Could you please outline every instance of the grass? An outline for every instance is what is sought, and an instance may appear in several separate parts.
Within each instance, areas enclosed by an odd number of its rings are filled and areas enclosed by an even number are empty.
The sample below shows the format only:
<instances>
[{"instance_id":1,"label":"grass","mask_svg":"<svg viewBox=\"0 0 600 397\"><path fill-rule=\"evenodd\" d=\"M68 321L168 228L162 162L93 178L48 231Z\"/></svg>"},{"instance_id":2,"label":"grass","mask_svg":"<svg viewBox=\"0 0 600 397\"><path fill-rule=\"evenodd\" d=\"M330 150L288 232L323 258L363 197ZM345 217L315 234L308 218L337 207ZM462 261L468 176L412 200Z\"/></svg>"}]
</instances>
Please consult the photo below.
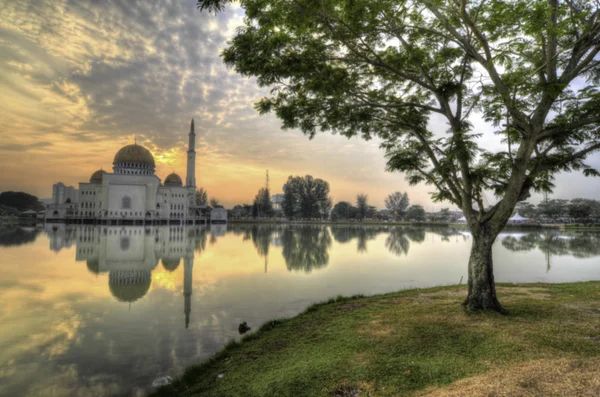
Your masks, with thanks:
<instances>
[{"instance_id":1,"label":"grass","mask_svg":"<svg viewBox=\"0 0 600 397\"><path fill-rule=\"evenodd\" d=\"M258 331L243 338L241 342L231 342L207 362L190 368L171 385L158 390L154 396L318 396L337 397L380 396L503 396L600 395L600 283L499 285L498 297L508 310L508 315L467 313L459 306L467 290L457 286L407 291L372 297L336 298L324 303L311 306L294 318L267 322Z\"/></svg>"}]
</instances>

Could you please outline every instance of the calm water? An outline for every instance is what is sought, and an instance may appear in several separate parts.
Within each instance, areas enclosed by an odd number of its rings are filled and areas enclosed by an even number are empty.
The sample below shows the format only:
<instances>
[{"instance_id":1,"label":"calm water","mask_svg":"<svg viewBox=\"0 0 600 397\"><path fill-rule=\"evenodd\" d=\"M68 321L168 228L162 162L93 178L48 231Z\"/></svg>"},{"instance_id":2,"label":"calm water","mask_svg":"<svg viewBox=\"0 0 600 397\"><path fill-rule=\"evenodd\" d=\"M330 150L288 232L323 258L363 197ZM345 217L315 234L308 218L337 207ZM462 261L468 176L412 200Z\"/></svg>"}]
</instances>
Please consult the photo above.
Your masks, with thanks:
<instances>
[{"instance_id":1,"label":"calm water","mask_svg":"<svg viewBox=\"0 0 600 397\"><path fill-rule=\"evenodd\" d=\"M254 330L268 319L293 316L313 302L339 295L384 293L404 288L456 284L465 273L471 239L468 233L459 230L389 227L344 227L221 225L204 228L176 227L69 227L54 225L43 230L27 229L0 232L0 396L144 396L158 377L178 375L190 364L207 358L229 340L238 337L238 324L245 320ZM600 234L504 233L496 242L494 254L496 279L501 282L562 282L600 279Z\"/></svg>"}]
</instances>

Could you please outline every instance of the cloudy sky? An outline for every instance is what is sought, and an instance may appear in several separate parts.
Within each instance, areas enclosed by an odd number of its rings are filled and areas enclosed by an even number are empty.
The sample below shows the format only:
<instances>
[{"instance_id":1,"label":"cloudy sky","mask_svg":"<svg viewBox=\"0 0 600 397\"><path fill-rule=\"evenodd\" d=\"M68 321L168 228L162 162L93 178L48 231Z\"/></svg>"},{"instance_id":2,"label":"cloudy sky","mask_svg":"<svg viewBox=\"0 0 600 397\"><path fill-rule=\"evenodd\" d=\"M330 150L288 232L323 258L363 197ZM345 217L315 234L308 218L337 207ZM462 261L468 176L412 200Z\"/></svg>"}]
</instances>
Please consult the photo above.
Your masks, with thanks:
<instances>
[{"instance_id":1,"label":"cloudy sky","mask_svg":"<svg viewBox=\"0 0 600 397\"><path fill-rule=\"evenodd\" d=\"M218 54L243 20L243 9L233 7L218 16L198 13L193 0L0 0L0 168L0 190L23 190L41 197L50 197L52 184L59 181L76 186L99 168L111 170L113 156L120 147L136 141L151 150L157 162L157 175L161 178L174 171L185 177L185 154L190 118L195 118L197 135L197 183L228 206L250 202L265 180L265 170L269 169L273 194L280 190L288 175L311 174L329 181L334 201L352 200L359 191L369 194L371 204L382 207L385 195L393 191L408 191L412 203L423 204L427 209L443 207L430 203L427 186L409 187L401 174L386 174L383 153L377 142L320 134L311 141L299 131L282 131L278 120L272 115L259 117L252 106L263 94L253 79L243 78L222 64ZM572 174L559 176L555 198L594 197L600 189L600 181ZM433 128L445 130L443 123L433 123ZM600 164L597 156L591 163Z\"/></svg>"}]
</instances>

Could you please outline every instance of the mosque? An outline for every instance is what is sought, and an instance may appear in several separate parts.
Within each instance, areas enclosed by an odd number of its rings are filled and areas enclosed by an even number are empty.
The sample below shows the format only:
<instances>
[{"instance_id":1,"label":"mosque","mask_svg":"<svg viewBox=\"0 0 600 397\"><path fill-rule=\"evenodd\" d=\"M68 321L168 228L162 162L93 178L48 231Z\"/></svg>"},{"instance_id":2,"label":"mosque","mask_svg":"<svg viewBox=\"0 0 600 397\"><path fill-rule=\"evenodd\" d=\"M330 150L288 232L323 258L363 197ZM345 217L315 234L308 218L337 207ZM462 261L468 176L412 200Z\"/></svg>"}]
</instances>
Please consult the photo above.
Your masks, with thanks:
<instances>
[{"instance_id":1,"label":"mosque","mask_svg":"<svg viewBox=\"0 0 600 397\"><path fill-rule=\"evenodd\" d=\"M160 178L155 175L155 161L151 151L136 143L122 147L115 155L112 166L112 173L99 169L91 175L89 182L80 182L76 202L66 198L64 203L54 203L47 206L46 213L46 221L61 221L85 223L116 224L166 224L227 223L227 211L223 208L213 208L196 205L196 187L195 166L196 160L195 143L196 135L192 118L188 140L186 181L184 185L181 177L175 173L169 174L162 183Z\"/></svg>"}]
</instances>

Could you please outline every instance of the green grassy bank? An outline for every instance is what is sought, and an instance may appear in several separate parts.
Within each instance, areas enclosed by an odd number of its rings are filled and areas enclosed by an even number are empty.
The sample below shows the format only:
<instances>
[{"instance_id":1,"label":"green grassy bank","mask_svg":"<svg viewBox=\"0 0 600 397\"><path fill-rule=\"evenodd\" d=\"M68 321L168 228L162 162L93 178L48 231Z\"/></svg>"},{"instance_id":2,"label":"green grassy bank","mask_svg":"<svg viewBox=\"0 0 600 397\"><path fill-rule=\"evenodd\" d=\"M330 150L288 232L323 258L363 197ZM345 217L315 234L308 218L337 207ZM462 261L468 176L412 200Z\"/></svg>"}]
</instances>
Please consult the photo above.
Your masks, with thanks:
<instances>
[{"instance_id":1,"label":"green grassy bank","mask_svg":"<svg viewBox=\"0 0 600 397\"><path fill-rule=\"evenodd\" d=\"M459 306L467 290L458 286L406 291L373 297L343 298L312 306L294 318L266 323L258 331L243 338L242 343L232 342L207 362L190 368L171 385L157 391L156 396L341 396L567 396L600 395L600 281L569 284L544 284L502 285L498 287L499 298L508 310L508 314L468 314Z\"/></svg>"}]
</instances>

